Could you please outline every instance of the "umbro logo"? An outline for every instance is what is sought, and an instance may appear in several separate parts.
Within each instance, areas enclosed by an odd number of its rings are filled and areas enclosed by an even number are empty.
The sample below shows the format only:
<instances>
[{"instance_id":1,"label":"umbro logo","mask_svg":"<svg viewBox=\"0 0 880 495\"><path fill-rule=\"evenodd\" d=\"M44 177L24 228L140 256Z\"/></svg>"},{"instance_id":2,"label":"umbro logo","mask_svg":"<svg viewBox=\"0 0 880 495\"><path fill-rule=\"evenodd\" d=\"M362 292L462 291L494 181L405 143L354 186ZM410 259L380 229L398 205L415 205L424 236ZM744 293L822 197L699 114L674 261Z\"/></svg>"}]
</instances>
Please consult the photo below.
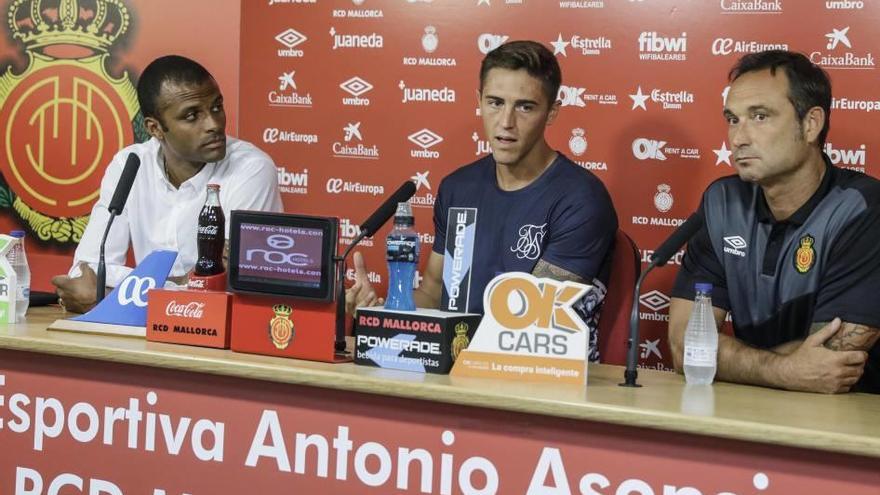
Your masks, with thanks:
<instances>
[{"instance_id":1,"label":"umbro logo","mask_svg":"<svg viewBox=\"0 0 880 495\"><path fill-rule=\"evenodd\" d=\"M657 290L653 290L644 294L639 297L639 302L646 307L653 311L658 312L669 307L670 303L670 297Z\"/></svg>"},{"instance_id":2,"label":"umbro logo","mask_svg":"<svg viewBox=\"0 0 880 495\"><path fill-rule=\"evenodd\" d=\"M723 247L723 251L728 254L731 254L736 256L745 257L746 255L745 251L743 251L748 245L746 241L740 236L727 236L722 239L726 245Z\"/></svg>"}]
</instances>

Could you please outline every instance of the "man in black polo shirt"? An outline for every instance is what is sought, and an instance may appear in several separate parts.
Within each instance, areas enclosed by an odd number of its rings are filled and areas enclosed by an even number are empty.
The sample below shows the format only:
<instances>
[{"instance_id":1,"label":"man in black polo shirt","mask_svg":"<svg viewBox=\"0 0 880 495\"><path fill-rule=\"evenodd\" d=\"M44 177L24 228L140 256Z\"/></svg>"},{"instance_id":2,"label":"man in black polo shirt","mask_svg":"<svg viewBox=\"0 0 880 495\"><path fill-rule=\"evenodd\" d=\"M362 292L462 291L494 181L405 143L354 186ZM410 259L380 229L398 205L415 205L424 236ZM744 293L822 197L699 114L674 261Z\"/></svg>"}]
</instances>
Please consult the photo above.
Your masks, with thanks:
<instances>
[{"instance_id":1,"label":"man in black polo shirt","mask_svg":"<svg viewBox=\"0 0 880 495\"><path fill-rule=\"evenodd\" d=\"M682 370L684 333L693 305L695 281L714 284L712 298L718 326L731 311L735 336L719 335L717 378L721 380L806 391L834 393L852 390L880 392L880 345L875 345L880 335L880 241L880 182L863 174L834 167L822 151L829 128L831 89L827 74L802 55L784 51L770 51L744 56L730 73L731 85L724 110L737 175L718 179L706 189L699 209L706 222L689 245L676 281L670 311L669 338L676 370Z\"/></svg>"}]
</instances>

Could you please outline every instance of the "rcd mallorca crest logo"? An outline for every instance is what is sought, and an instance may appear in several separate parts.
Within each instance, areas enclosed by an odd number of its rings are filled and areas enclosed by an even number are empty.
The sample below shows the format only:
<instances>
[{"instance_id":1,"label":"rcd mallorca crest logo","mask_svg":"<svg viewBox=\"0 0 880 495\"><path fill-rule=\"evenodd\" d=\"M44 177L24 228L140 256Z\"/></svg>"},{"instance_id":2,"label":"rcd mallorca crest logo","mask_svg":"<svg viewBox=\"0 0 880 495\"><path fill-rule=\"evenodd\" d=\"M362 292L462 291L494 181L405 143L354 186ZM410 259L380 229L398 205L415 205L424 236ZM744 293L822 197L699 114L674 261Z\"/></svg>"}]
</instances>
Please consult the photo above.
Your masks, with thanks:
<instances>
[{"instance_id":1,"label":"rcd mallorca crest logo","mask_svg":"<svg viewBox=\"0 0 880 495\"><path fill-rule=\"evenodd\" d=\"M139 113L135 89L125 72L118 79L109 73L110 48L128 29L130 23L129 12L121 0L14 0L7 11L7 19L12 38L22 43L28 66L19 74L9 65L0 76L0 132L6 144L0 152L0 170L4 179L0 186L0 207L13 208L42 241L79 242L92 205L98 197L103 168L122 147L146 135L139 116L139 136L134 135L135 120Z\"/></svg>"}]
</instances>

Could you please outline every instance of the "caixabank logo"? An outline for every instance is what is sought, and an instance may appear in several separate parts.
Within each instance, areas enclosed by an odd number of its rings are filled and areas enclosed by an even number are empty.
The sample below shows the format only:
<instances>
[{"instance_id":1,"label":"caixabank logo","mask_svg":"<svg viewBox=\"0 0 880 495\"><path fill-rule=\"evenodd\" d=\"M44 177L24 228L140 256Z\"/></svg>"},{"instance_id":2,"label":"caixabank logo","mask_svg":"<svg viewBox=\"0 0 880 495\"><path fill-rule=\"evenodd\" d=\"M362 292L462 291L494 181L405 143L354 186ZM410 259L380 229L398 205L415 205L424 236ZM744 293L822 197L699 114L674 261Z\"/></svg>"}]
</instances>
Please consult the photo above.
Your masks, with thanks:
<instances>
[{"instance_id":1,"label":"caixabank logo","mask_svg":"<svg viewBox=\"0 0 880 495\"><path fill-rule=\"evenodd\" d=\"M872 53L857 49L851 39L850 25L839 28L832 28L831 32L824 34L826 43L822 49L810 52L809 57L812 62L827 69L852 69L873 70L876 66L874 57Z\"/></svg>"},{"instance_id":2,"label":"caixabank logo","mask_svg":"<svg viewBox=\"0 0 880 495\"><path fill-rule=\"evenodd\" d=\"M54 9L42 8L40 0L16 0L11 3L7 11L8 28L14 40L22 44L27 66L20 74L9 64L0 76L0 130L5 144L0 152L0 170L4 179L0 186L0 208L12 208L40 240L78 243L84 230L92 204L98 197L103 170L115 154L128 143L146 139L133 84L125 72L117 78L107 70L113 64L109 49L126 33L131 21L129 12L121 0L56 0Z\"/></svg>"}]
</instances>

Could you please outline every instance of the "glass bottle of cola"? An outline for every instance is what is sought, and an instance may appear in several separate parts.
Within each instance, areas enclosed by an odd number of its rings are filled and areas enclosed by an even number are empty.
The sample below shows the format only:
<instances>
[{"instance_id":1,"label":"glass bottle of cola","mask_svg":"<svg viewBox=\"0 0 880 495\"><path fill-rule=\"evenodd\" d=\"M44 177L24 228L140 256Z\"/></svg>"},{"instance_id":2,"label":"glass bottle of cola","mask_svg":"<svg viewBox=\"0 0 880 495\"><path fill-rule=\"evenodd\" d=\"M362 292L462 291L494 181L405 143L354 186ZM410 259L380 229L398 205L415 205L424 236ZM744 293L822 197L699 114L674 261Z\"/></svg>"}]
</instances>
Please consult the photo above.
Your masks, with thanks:
<instances>
[{"instance_id":1,"label":"glass bottle of cola","mask_svg":"<svg viewBox=\"0 0 880 495\"><path fill-rule=\"evenodd\" d=\"M223 255L225 240L225 217L220 204L219 195L220 186L216 184L208 184L206 201L201 211L198 219L197 236L198 259L195 266L194 274L198 276L207 276L224 273Z\"/></svg>"}]
</instances>

